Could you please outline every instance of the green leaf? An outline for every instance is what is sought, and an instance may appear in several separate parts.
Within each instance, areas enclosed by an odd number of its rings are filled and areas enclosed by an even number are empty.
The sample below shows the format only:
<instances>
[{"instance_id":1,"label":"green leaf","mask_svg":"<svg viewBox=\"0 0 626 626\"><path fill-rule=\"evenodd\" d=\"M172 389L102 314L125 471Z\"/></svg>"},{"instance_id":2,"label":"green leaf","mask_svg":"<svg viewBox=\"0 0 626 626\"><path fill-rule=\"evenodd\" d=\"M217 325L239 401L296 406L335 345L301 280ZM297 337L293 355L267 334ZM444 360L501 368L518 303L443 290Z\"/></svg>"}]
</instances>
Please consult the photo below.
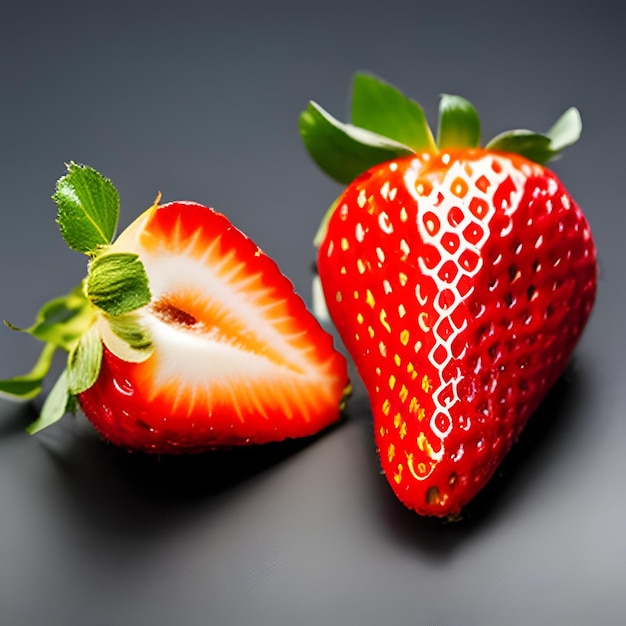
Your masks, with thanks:
<instances>
[{"instance_id":1,"label":"green leaf","mask_svg":"<svg viewBox=\"0 0 626 626\"><path fill-rule=\"evenodd\" d=\"M128 314L107 318L112 331L119 338L133 350L143 353L146 359L152 353L153 347L150 333L141 322L140 318L135 314Z\"/></svg>"},{"instance_id":2,"label":"green leaf","mask_svg":"<svg viewBox=\"0 0 626 626\"><path fill-rule=\"evenodd\" d=\"M35 365L27 374L14 377L12 379L0 380L0 392L25 400L34 398L41 392L44 379L50 369L53 357L57 347L52 343L47 343L44 347Z\"/></svg>"},{"instance_id":3,"label":"green leaf","mask_svg":"<svg viewBox=\"0 0 626 626\"><path fill-rule=\"evenodd\" d=\"M550 138L545 135L540 134L527 130L521 129L506 132L498 135L487 144L486 148L491 150L518 154L528 159L537 163L542 164L550 160L556 154L551 146Z\"/></svg>"},{"instance_id":4,"label":"green leaf","mask_svg":"<svg viewBox=\"0 0 626 626\"><path fill-rule=\"evenodd\" d=\"M575 107L571 107L559 118L546 134L551 141L551 147L554 153L558 153L567 147L575 143L580 137L582 130L582 121L579 111Z\"/></svg>"},{"instance_id":5,"label":"green leaf","mask_svg":"<svg viewBox=\"0 0 626 626\"><path fill-rule=\"evenodd\" d=\"M68 356L67 370L68 382L68 387L71 394L77 395L88 389L94 384L98 377L101 367L103 352L103 347L100 334L95 325L91 329L82 336L76 346Z\"/></svg>"},{"instance_id":6,"label":"green leaf","mask_svg":"<svg viewBox=\"0 0 626 626\"><path fill-rule=\"evenodd\" d=\"M310 102L306 110L301 113L299 120L299 130L305 145L311 156L321 169L340 183L348 184L366 170L373 166L414 152L409 147L368 130L339 122L315 102Z\"/></svg>"},{"instance_id":7,"label":"green leaf","mask_svg":"<svg viewBox=\"0 0 626 626\"><path fill-rule=\"evenodd\" d=\"M43 405L39 418L29 425L27 430L30 434L34 434L56 422L61 419L70 408L75 406L73 399L69 391L67 371L64 370L48 395Z\"/></svg>"},{"instance_id":8,"label":"green leaf","mask_svg":"<svg viewBox=\"0 0 626 626\"><path fill-rule=\"evenodd\" d=\"M151 298L147 275L144 267L137 254L127 253L110 253L96 257L91 263L87 280L87 298L95 306L110 315L116 316L133 311L149 303Z\"/></svg>"},{"instance_id":9,"label":"green leaf","mask_svg":"<svg viewBox=\"0 0 626 626\"><path fill-rule=\"evenodd\" d=\"M459 96L444 94L440 98L439 113L438 138L437 142L440 149L453 148L471 148L478 147L480 142L480 121L477 111L469 101Z\"/></svg>"},{"instance_id":10,"label":"green leaf","mask_svg":"<svg viewBox=\"0 0 626 626\"><path fill-rule=\"evenodd\" d=\"M523 129L504 132L493 138L486 147L490 149L519 154L539 164L544 164L559 155L562 150L576 142L580 137L582 130L582 123L579 111L572 106L559 118L546 134L542 134Z\"/></svg>"},{"instance_id":11,"label":"green leaf","mask_svg":"<svg viewBox=\"0 0 626 626\"><path fill-rule=\"evenodd\" d=\"M359 73L355 75L353 84L351 122L356 126L366 129L410 147L416 152L435 151L436 147L431 131L425 117L424 112L420 105L407 97L395 87L371 75Z\"/></svg>"},{"instance_id":12,"label":"green leaf","mask_svg":"<svg viewBox=\"0 0 626 626\"><path fill-rule=\"evenodd\" d=\"M78 285L67 294L49 301L39 311L33 325L27 328L20 328L6 321L5 324L14 330L27 333L39 340L50 343L69 352L75 345L80 336L91 326L93 319L93 313L85 296L82 285Z\"/></svg>"},{"instance_id":13,"label":"green leaf","mask_svg":"<svg viewBox=\"0 0 626 626\"><path fill-rule=\"evenodd\" d=\"M90 167L69 163L68 174L58 181L53 198L58 208L57 222L63 237L70 248L82 253L91 254L103 246L110 244L115 234L119 215L119 195L112 182Z\"/></svg>"}]
</instances>

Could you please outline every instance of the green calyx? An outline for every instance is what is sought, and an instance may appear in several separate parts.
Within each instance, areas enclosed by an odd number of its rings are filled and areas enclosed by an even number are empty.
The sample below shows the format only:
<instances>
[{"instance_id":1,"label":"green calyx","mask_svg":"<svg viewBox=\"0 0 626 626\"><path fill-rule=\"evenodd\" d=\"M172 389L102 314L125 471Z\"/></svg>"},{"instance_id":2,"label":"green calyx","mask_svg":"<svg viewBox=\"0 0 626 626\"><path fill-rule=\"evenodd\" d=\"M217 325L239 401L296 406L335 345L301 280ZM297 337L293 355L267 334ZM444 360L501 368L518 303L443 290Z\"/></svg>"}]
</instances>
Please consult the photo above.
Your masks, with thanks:
<instances>
[{"instance_id":1,"label":"green calyx","mask_svg":"<svg viewBox=\"0 0 626 626\"><path fill-rule=\"evenodd\" d=\"M110 247L116 232L119 215L119 195L112 182L91 168L70 162L67 175L58 180L53 198L58 208L57 221L62 236L70 248L87 255L89 259L87 277L68 293L44 304L31 327L20 328L5 321L8 328L28 334L45 344L35 365L27 374L0 381L0 392L19 399L28 400L40 394L57 349L67 352L66 366L44 402L40 416L27 430L32 434L55 422L68 412L75 412L77 405L77 396L91 387L98 378L103 354L103 340L99 329L101 320L107 323L113 333L143 359L149 357L152 351L150 336L135 312L152 300L145 268L136 254L112 252Z\"/></svg>"},{"instance_id":2,"label":"green calyx","mask_svg":"<svg viewBox=\"0 0 626 626\"><path fill-rule=\"evenodd\" d=\"M440 99L436 142L421 107L393 86L369 74L357 73L353 82L350 123L341 123L315 102L310 102L299 118L299 130L308 152L321 169L338 182L348 184L366 170L378 164L407 155L428 152L435 153L441 150L480 147L480 122L478 114L470 102L459 96L444 94ZM570 107L545 134L524 130L515 130L501 133L485 144L485 148L495 151L516 153L542 165L558 155L563 149L577 141L583 128L578 110Z\"/></svg>"}]
</instances>

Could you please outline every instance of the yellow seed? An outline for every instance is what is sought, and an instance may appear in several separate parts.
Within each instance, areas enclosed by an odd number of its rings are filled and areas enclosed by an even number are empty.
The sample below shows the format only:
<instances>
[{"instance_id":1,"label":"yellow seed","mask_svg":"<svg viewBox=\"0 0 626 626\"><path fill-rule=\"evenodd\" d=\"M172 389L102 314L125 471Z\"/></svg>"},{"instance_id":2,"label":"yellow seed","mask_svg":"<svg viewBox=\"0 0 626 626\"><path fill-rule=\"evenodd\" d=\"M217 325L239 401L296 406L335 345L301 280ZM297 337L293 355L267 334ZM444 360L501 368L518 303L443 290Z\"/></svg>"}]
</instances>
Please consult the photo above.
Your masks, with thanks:
<instances>
[{"instance_id":1,"label":"yellow seed","mask_svg":"<svg viewBox=\"0 0 626 626\"><path fill-rule=\"evenodd\" d=\"M358 313L356 318L358 323L361 324L364 322L364 318L362 314L360 313Z\"/></svg>"},{"instance_id":2,"label":"yellow seed","mask_svg":"<svg viewBox=\"0 0 626 626\"><path fill-rule=\"evenodd\" d=\"M368 326L368 333L371 339L373 339L375 335L375 332L372 326Z\"/></svg>"},{"instance_id":3,"label":"yellow seed","mask_svg":"<svg viewBox=\"0 0 626 626\"><path fill-rule=\"evenodd\" d=\"M381 356L386 357L387 355L387 348L385 343L381 341L379 343L379 351L381 355Z\"/></svg>"},{"instance_id":4,"label":"yellow seed","mask_svg":"<svg viewBox=\"0 0 626 626\"><path fill-rule=\"evenodd\" d=\"M417 438L417 444L420 450L423 451L425 450L425 446L426 438L424 432L420 432Z\"/></svg>"},{"instance_id":5,"label":"yellow seed","mask_svg":"<svg viewBox=\"0 0 626 626\"><path fill-rule=\"evenodd\" d=\"M365 264L361 258L360 257L357 261L357 269L360 274L361 274L365 273L366 269L366 268Z\"/></svg>"},{"instance_id":6,"label":"yellow seed","mask_svg":"<svg viewBox=\"0 0 626 626\"><path fill-rule=\"evenodd\" d=\"M425 411L419 404L419 403L415 397L413 397L410 404L410 409L411 413L415 414L419 422L422 422L425 416Z\"/></svg>"},{"instance_id":7,"label":"yellow seed","mask_svg":"<svg viewBox=\"0 0 626 626\"><path fill-rule=\"evenodd\" d=\"M395 354L394 357L394 362L398 368L401 364L401 357L397 354Z\"/></svg>"},{"instance_id":8,"label":"yellow seed","mask_svg":"<svg viewBox=\"0 0 626 626\"><path fill-rule=\"evenodd\" d=\"M389 378L389 386L391 390L393 390L395 386L396 381L396 377L392 374Z\"/></svg>"},{"instance_id":9,"label":"yellow seed","mask_svg":"<svg viewBox=\"0 0 626 626\"><path fill-rule=\"evenodd\" d=\"M400 425L402 421L402 417L400 413L397 413L394 417L394 426L396 429L399 428Z\"/></svg>"},{"instance_id":10,"label":"yellow seed","mask_svg":"<svg viewBox=\"0 0 626 626\"><path fill-rule=\"evenodd\" d=\"M432 385L430 379L425 374L422 380L422 388L427 394L432 389Z\"/></svg>"},{"instance_id":11,"label":"yellow seed","mask_svg":"<svg viewBox=\"0 0 626 626\"><path fill-rule=\"evenodd\" d=\"M368 305L372 308L374 308L375 304L375 299L373 295L369 289L367 289L366 292L366 301Z\"/></svg>"},{"instance_id":12,"label":"yellow seed","mask_svg":"<svg viewBox=\"0 0 626 626\"><path fill-rule=\"evenodd\" d=\"M342 300L342 296L341 292L338 291L336 294L336 300L337 302L341 302Z\"/></svg>"},{"instance_id":13,"label":"yellow seed","mask_svg":"<svg viewBox=\"0 0 626 626\"><path fill-rule=\"evenodd\" d=\"M367 201L366 191L362 188L357 198L357 202L358 206L362 209L365 205Z\"/></svg>"},{"instance_id":14,"label":"yellow seed","mask_svg":"<svg viewBox=\"0 0 626 626\"><path fill-rule=\"evenodd\" d=\"M408 281L408 277L405 273L401 272L399 274L399 281L400 285L404 287L407 283Z\"/></svg>"},{"instance_id":15,"label":"yellow seed","mask_svg":"<svg viewBox=\"0 0 626 626\"><path fill-rule=\"evenodd\" d=\"M420 432L417 438L417 442L419 449L427 454L430 458L434 458L435 454L433 449L430 443L423 432Z\"/></svg>"},{"instance_id":16,"label":"yellow seed","mask_svg":"<svg viewBox=\"0 0 626 626\"><path fill-rule=\"evenodd\" d=\"M388 416L390 409L390 403L388 399L387 399L383 402L382 409L384 415Z\"/></svg>"},{"instance_id":17,"label":"yellow seed","mask_svg":"<svg viewBox=\"0 0 626 626\"><path fill-rule=\"evenodd\" d=\"M400 219L402 222L406 222L408 218L408 214L405 207L404 206L401 208L400 215Z\"/></svg>"},{"instance_id":18,"label":"yellow seed","mask_svg":"<svg viewBox=\"0 0 626 626\"><path fill-rule=\"evenodd\" d=\"M403 384L399 393L399 396L402 403L406 402L408 395L408 391L407 387Z\"/></svg>"},{"instance_id":19,"label":"yellow seed","mask_svg":"<svg viewBox=\"0 0 626 626\"><path fill-rule=\"evenodd\" d=\"M341 239L341 247L342 251L347 251L349 248L350 247L348 239L344 237L344 238Z\"/></svg>"},{"instance_id":20,"label":"yellow seed","mask_svg":"<svg viewBox=\"0 0 626 626\"><path fill-rule=\"evenodd\" d=\"M395 456L395 447L393 443L389 445L388 450L388 461L391 463L393 460Z\"/></svg>"},{"instance_id":21,"label":"yellow seed","mask_svg":"<svg viewBox=\"0 0 626 626\"><path fill-rule=\"evenodd\" d=\"M404 439L407 433L407 429L406 422L403 422L400 429L399 435L402 441Z\"/></svg>"},{"instance_id":22,"label":"yellow seed","mask_svg":"<svg viewBox=\"0 0 626 626\"><path fill-rule=\"evenodd\" d=\"M406 346L408 345L410 334L408 330L409 329L405 329L401 332L400 336L400 340L403 345Z\"/></svg>"},{"instance_id":23,"label":"yellow seed","mask_svg":"<svg viewBox=\"0 0 626 626\"><path fill-rule=\"evenodd\" d=\"M385 310L383 309L382 308L379 318L381 323L386 330L390 333L391 333L391 328L389 324L386 319L387 315Z\"/></svg>"},{"instance_id":24,"label":"yellow seed","mask_svg":"<svg viewBox=\"0 0 626 626\"><path fill-rule=\"evenodd\" d=\"M401 484L400 483L402 479L402 475L403 467L400 463L397 467L397 471L394 475L394 479L397 484Z\"/></svg>"}]
</instances>

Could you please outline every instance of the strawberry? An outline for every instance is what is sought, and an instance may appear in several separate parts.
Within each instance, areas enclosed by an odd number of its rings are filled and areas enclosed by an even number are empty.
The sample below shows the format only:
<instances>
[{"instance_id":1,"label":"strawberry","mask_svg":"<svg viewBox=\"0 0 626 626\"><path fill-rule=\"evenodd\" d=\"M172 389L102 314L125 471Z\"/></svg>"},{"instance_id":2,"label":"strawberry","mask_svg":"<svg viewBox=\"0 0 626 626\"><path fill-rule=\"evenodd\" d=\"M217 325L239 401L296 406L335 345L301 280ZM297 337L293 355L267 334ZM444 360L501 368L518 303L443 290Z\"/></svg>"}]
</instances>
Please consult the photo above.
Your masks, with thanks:
<instances>
[{"instance_id":1,"label":"strawberry","mask_svg":"<svg viewBox=\"0 0 626 626\"><path fill-rule=\"evenodd\" d=\"M312 435L337 420L348 383L345 358L334 349L331 336L323 330L276 264L222 215L198 203L180 202L158 205L158 201L110 243L113 219L103 227L107 201L98 196L98 186L110 190L110 183L90 169L71 164L69 175L60 181L55 198L59 206L59 224L69 246L91 255L89 273L84 286L45 310L30 332L49 343L62 334L66 340L57 344L69 350L68 366L46 400L42 417L30 430L35 432L59 417L76 402L104 438L126 449L160 453L196 452L215 447L262 443ZM85 230L76 232L75 219L83 211L105 236L88 231L95 239L85 243ZM93 206L86 200L75 203L82 186L95 187ZM63 311L61 329L45 321L52 318L51 309ZM15 380L0 382L0 389L15 393ZM46 325L47 338L37 328ZM66 332L70 320L75 332Z\"/></svg>"},{"instance_id":2,"label":"strawberry","mask_svg":"<svg viewBox=\"0 0 626 626\"><path fill-rule=\"evenodd\" d=\"M575 109L568 110L546 135L522 131L505 132L480 148L478 114L468 101L456 96L442 96L436 144L419 105L374 76L359 74L355 79L352 106L353 124L342 124L312 101L300 118L300 130L306 146L318 165L347 187L332 206L318 234L318 271L330 315L355 363L371 402L376 444L384 474L399 501L419 514L455 518L487 483L552 385L561 376L590 315L596 293L596 252L590 228L582 212L555 174L543 164L580 135L580 117Z\"/></svg>"}]
</instances>

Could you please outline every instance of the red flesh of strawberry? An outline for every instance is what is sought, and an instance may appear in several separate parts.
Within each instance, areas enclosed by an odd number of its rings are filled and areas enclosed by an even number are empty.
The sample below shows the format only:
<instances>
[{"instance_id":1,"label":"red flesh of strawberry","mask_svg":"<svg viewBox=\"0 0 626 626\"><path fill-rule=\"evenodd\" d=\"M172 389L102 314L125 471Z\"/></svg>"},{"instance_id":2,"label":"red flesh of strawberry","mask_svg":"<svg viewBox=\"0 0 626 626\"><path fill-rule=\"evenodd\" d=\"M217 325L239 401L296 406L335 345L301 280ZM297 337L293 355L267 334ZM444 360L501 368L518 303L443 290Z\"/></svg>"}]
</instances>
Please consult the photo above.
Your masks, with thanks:
<instances>
[{"instance_id":1,"label":"red flesh of strawberry","mask_svg":"<svg viewBox=\"0 0 626 626\"><path fill-rule=\"evenodd\" d=\"M596 251L585 217L555 175L548 170L519 156L472 149L401 158L372 168L349 185L339 201L319 251L318 267L330 313L356 365L370 396L377 443L383 470L395 494L406 506L422 514L441 516L457 514L487 482L546 393L563 371L592 309L596 286Z\"/></svg>"},{"instance_id":2,"label":"red flesh of strawberry","mask_svg":"<svg viewBox=\"0 0 626 626\"><path fill-rule=\"evenodd\" d=\"M347 381L346 359L334 350L332 339L319 325L273 261L220 214L198 204L177 202L148 211L126 230L113 245L111 250L138 253L150 281L153 302L139 312L151 333L155 351L144 363L125 362L106 349L97 383L78 397L87 417L107 439L126 448L160 453L191 452L221 446L266 442L314 434L337 419Z\"/></svg>"}]
</instances>

